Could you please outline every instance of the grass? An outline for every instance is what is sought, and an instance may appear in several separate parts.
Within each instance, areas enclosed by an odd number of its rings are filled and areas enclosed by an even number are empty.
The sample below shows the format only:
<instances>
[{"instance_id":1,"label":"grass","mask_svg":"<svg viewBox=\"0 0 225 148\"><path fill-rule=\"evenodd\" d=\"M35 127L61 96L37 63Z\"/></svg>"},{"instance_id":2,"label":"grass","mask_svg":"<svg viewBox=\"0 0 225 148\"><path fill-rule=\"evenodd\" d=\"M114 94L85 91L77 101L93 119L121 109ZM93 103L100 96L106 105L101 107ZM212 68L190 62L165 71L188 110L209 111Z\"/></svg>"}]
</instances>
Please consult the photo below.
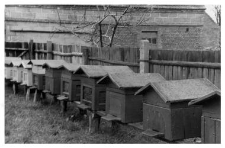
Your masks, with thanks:
<instances>
[{"instance_id":1,"label":"grass","mask_svg":"<svg viewBox=\"0 0 225 148\"><path fill-rule=\"evenodd\" d=\"M68 104L68 110L65 115L60 114L60 105L58 104L50 105L48 101L44 101L35 103L31 100L27 101L25 100L25 96L21 87L17 95L13 95L12 88L11 86L6 86L5 89L5 143L37 143L35 144L44 143L64 143L62 144L69 143L75 144L82 143L96 144L99 143L118 143L116 144L125 143L161 143L159 144L170 143L165 141L145 136L141 134L141 131L133 127L124 125L120 125L119 130L115 132L111 132L109 127L109 123L101 121L101 129L98 133L94 133L90 134L88 131L88 120L86 116L80 116L78 111L72 103ZM176 143L194 143L195 138L190 139L182 140ZM73 116L73 118L69 117Z\"/></svg>"},{"instance_id":2,"label":"grass","mask_svg":"<svg viewBox=\"0 0 225 148\"><path fill-rule=\"evenodd\" d=\"M68 104L68 111L65 115L60 114L60 105L58 104L51 105L47 102L39 102L35 103L30 100L25 102L25 96L20 89L18 95L13 95L12 89L10 86L6 86L5 91L5 143L75 143L139 143L166 143L166 142L153 138L146 137L142 135L140 130L134 128L129 126L121 125L119 130L113 133L109 131L109 126L107 122L101 122L101 129L98 133L94 133L90 134L88 131L88 121L87 117L80 116L78 110L74 106L74 104ZM73 115L74 116L73 120L68 119Z\"/></svg>"}]
</instances>

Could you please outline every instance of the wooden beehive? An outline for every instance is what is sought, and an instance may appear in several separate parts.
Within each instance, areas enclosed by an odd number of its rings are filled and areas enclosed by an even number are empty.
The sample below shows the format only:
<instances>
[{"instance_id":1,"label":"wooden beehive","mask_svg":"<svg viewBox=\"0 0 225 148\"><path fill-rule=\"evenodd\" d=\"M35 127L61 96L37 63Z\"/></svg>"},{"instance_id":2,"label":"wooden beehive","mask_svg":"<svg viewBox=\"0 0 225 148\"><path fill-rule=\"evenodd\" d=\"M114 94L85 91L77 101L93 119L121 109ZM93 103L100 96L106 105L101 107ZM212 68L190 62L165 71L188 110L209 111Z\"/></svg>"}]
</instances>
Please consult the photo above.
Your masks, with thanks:
<instances>
[{"instance_id":1,"label":"wooden beehive","mask_svg":"<svg viewBox=\"0 0 225 148\"><path fill-rule=\"evenodd\" d=\"M70 101L80 101L80 89L81 81L80 83L81 76L76 74L73 74L73 72L77 71L80 66L78 65L68 63L64 65L64 69L62 70L61 81L61 95L67 96Z\"/></svg>"},{"instance_id":2,"label":"wooden beehive","mask_svg":"<svg viewBox=\"0 0 225 148\"><path fill-rule=\"evenodd\" d=\"M218 91L213 92L201 98L196 99L189 102L189 105L202 105L202 109L201 126L201 137L202 143L221 143L221 93L218 89Z\"/></svg>"},{"instance_id":3,"label":"wooden beehive","mask_svg":"<svg viewBox=\"0 0 225 148\"><path fill-rule=\"evenodd\" d=\"M22 82L23 74L23 69L24 68L20 67L20 65L22 61L23 60L14 60L16 61L12 61L11 64L13 67L12 71L13 69L13 76L11 81L18 83L21 83Z\"/></svg>"},{"instance_id":4,"label":"wooden beehive","mask_svg":"<svg viewBox=\"0 0 225 148\"><path fill-rule=\"evenodd\" d=\"M13 70L12 61L20 61L21 59L22 58L12 57L5 57L5 79L12 79L13 75Z\"/></svg>"},{"instance_id":5,"label":"wooden beehive","mask_svg":"<svg viewBox=\"0 0 225 148\"><path fill-rule=\"evenodd\" d=\"M21 77L22 79L22 84L20 85L25 85L31 87L29 86L33 86L33 81L32 70L32 66L33 65L29 64L30 60L22 60L20 66L18 66L24 68L22 69L22 73L23 73Z\"/></svg>"},{"instance_id":6,"label":"wooden beehive","mask_svg":"<svg viewBox=\"0 0 225 148\"><path fill-rule=\"evenodd\" d=\"M33 66L32 65L33 81L33 86L34 86L39 90L43 90L45 87L45 68L42 67L46 62L51 61L53 60L33 60L30 62Z\"/></svg>"},{"instance_id":7,"label":"wooden beehive","mask_svg":"<svg viewBox=\"0 0 225 148\"><path fill-rule=\"evenodd\" d=\"M201 130L201 118L202 110L201 106L188 106L188 102L194 99L205 96L209 93L217 89L209 80L205 79L190 79L186 80L179 80L158 82L154 82L149 84L137 91L137 95L143 94L143 129L145 130L144 134L152 136L162 136L166 139L171 141L181 139L196 137L200 137Z\"/></svg>"},{"instance_id":8,"label":"wooden beehive","mask_svg":"<svg viewBox=\"0 0 225 148\"><path fill-rule=\"evenodd\" d=\"M143 114L142 110L143 106L142 102L143 98L142 95L134 95L136 91L150 82L152 82L165 81L165 80L160 74L154 73L144 73L140 74L134 73L116 73L114 74L110 74L104 77L98 81L98 84L106 84L107 87L106 92L106 116L102 117L102 118L110 121L111 120L117 120L122 122L123 123L129 123L140 122L143 120L142 115Z\"/></svg>"},{"instance_id":9,"label":"wooden beehive","mask_svg":"<svg viewBox=\"0 0 225 148\"><path fill-rule=\"evenodd\" d=\"M62 60L54 60L46 62L43 66L44 69L45 67L45 90L52 92L50 93L54 95L59 95L60 93L61 78L61 74L63 67L63 66L66 62Z\"/></svg>"},{"instance_id":10,"label":"wooden beehive","mask_svg":"<svg viewBox=\"0 0 225 148\"><path fill-rule=\"evenodd\" d=\"M126 73L134 73L129 67L125 66L109 66L91 65L83 65L74 73L81 75L81 95L80 104L87 106L93 111L104 111L105 109L106 86L105 84L97 84L97 81L104 76L110 73L119 73L117 72Z\"/></svg>"}]
</instances>

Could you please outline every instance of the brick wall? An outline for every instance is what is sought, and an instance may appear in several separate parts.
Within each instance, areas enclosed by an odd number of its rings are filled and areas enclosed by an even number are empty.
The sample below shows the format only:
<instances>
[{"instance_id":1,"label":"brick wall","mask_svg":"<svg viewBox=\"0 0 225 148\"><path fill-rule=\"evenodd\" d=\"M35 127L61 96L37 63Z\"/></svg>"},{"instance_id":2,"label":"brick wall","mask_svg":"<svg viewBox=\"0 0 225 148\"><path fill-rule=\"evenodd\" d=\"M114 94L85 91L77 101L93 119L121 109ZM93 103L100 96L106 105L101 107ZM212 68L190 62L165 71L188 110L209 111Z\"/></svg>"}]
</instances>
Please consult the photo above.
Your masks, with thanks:
<instances>
[{"instance_id":1,"label":"brick wall","mask_svg":"<svg viewBox=\"0 0 225 148\"><path fill-rule=\"evenodd\" d=\"M158 31L159 37L159 43L158 47L162 49L200 49L206 45L211 45L213 42L208 38L212 38L208 35L214 34L216 37L215 29L211 29L214 24L212 24L206 27L202 27L206 24L204 13L204 10L154 10L150 13L146 13L139 11L123 18L125 20L135 24L144 14L147 19L143 26L129 27L119 27L116 33L116 37L114 41L114 46L121 46L138 47L141 36L141 31L146 30L154 30ZM32 39L36 42L46 42L47 40L61 44L79 44L88 46L92 45L84 40L88 38L88 34L79 34L73 35L66 33L49 33L58 29L66 29L59 26L59 16L63 24L67 29L75 26L83 21L93 22L97 21L99 15L103 15L103 11L97 11L92 8L86 7L60 7L58 10L57 7L49 7L39 5L35 7L13 6L6 6L5 11L5 16L6 20L5 25L6 32L5 41L28 41ZM124 9L112 11L116 15L120 15ZM105 23L115 21L109 17L104 21ZM18 31L18 28L21 30L30 30L28 31ZM212 31L214 33L207 34ZM16 29L17 31L11 31ZM189 28L188 31L185 29ZM41 33L37 31L42 31Z\"/></svg>"}]
</instances>

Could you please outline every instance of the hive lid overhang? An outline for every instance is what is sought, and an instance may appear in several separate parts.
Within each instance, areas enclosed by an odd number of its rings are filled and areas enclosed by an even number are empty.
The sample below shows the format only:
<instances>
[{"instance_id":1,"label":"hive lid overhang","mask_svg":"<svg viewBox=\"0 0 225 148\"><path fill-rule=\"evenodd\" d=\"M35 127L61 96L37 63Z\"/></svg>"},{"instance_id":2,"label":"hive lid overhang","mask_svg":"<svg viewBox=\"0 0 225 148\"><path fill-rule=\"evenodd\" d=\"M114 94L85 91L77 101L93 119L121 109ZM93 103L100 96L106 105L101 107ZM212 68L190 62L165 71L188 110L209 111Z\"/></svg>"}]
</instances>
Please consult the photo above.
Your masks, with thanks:
<instances>
[{"instance_id":1,"label":"hive lid overhang","mask_svg":"<svg viewBox=\"0 0 225 148\"><path fill-rule=\"evenodd\" d=\"M197 105L201 104L206 101L213 98L213 96L217 96L221 97L221 91L216 91L212 92L200 98L195 99L189 102L188 105Z\"/></svg>"},{"instance_id":2,"label":"hive lid overhang","mask_svg":"<svg viewBox=\"0 0 225 148\"><path fill-rule=\"evenodd\" d=\"M47 68L57 69L64 68L64 64L65 64L67 63L63 60L48 60L50 61L46 61L43 65L42 67L45 68L49 67Z\"/></svg>"}]
</instances>

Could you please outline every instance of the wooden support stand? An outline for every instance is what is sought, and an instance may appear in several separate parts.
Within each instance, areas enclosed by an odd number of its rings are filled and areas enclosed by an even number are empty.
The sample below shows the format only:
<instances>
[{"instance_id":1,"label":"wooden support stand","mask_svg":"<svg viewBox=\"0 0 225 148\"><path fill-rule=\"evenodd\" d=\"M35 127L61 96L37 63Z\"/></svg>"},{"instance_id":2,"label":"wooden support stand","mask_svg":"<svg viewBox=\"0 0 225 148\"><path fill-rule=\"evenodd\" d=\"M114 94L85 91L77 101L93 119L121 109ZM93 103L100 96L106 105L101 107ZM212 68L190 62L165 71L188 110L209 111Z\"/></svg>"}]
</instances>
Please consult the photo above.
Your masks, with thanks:
<instances>
[{"instance_id":1,"label":"wooden support stand","mask_svg":"<svg viewBox=\"0 0 225 148\"><path fill-rule=\"evenodd\" d=\"M26 99L26 101L30 100L30 88L27 88Z\"/></svg>"},{"instance_id":2,"label":"wooden support stand","mask_svg":"<svg viewBox=\"0 0 225 148\"><path fill-rule=\"evenodd\" d=\"M40 100L41 96L41 92L37 89L35 91L33 102L36 102Z\"/></svg>"},{"instance_id":3,"label":"wooden support stand","mask_svg":"<svg viewBox=\"0 0 225 148\"><path fill-rule=\"evenodd\" d=\"M67 107L68 97L62 96L60 96L56 98L60 101L61 105L61 113L63 113L63 114L67 111Z\"/></svg>"},{"instance_id":4,"label":"wooden support stand","mask_svg":"<svg viewBox=\"0 0 225 148\"><path fill-rule=\"evenodd\" d=\"M14 95L17 94L18 90L18 85L15 81L13 84L13 91Z\"/></svg>"},{"instance_id":5,"label":"wooden support stand","mask_svg":"<svg viewBox=\"0 0 225 148\"><path fill-rule=\"evenodd\" d=\"M89 121L89 133L94 133L99 131L100 124L101 118L100 116L93 112L89 110L87 110L88 117Z\"/></svg>"}]
</instances>

